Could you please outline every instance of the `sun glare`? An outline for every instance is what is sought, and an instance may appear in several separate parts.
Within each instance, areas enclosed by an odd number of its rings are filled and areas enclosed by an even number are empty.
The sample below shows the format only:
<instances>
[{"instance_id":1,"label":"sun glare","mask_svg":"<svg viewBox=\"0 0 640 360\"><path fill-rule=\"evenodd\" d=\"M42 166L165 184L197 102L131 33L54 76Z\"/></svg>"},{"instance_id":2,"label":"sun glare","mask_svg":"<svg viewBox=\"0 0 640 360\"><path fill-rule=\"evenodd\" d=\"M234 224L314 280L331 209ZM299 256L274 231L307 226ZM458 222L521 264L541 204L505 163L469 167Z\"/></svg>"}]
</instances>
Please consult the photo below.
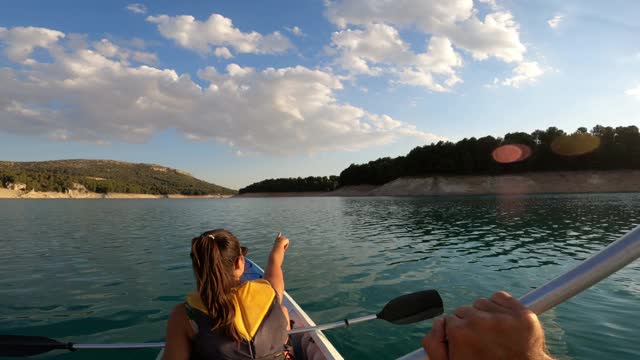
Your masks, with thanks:
<instances>
[{"instance_id":1,"label":"sun glare","mask_svg":"<svg viewBox=\"0 0 640 360\"><path fill-rule=\"evenodd\" d=\"M589 153L597 149L600 145L600 138L589 134L577 133L569 136L560 136L553 141L551 145L551 150L558 155L569 156L576 156Z\"/></svg>"},{"instance_id":2,"label":"sun glare","mask_svg":"<svg viewBox=\"0 0 640 360\"><path fill-rule=\"evenodd\" d=\"M528 146L520 144L506 144L508 145L503 145L497 148L492 152L492 156L495 161L499 163L512 163L522 161L526 159L531 155L532 151Z\"/></svg>"}]
</instances>

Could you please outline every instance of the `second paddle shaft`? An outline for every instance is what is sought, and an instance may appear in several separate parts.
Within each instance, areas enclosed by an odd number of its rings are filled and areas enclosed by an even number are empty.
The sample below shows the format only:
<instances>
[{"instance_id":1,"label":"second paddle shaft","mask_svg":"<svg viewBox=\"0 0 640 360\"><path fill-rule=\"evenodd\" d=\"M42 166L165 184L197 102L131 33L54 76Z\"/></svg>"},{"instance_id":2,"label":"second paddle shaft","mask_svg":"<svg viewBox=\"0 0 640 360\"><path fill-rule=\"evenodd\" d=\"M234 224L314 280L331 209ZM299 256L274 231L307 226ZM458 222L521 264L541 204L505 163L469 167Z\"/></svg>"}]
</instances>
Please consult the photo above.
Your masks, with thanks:
<instances>
[{"instance_id":1,"label":"second paddle shaft","mask_svg":"<svg viewBox=\"0 0 640 360\"><path fill-rule=\"evenodd\" d=\"M156 343L130 343L98 344L73 344L73 349L79 350L80 349L123 349L146 348L162 348L166 345L163 341ZM377 319L377 315L369 315L360 317L352 319L347 319L340 321L309 327L294 329L289 331L290 335L308 332L325 330L345 326Z\"/></svg>"},{"instance_id":2,"label":"second paddle shaft","mask_svg":"<svg viewBox=\"0 0 640 360\"><path fill-rule=\"evenodd\" d=\"M345 320L315 326L295 329L290 330L288 333L291 335L308 332L315 331L319 331L341 327L372 320L377 319L377 315L369 315L351 319L343 319Z\"/></svg>"},{"instance_id":3,"label":"second paddle shaft","mask_svg":"<svg viewBox=\"0 0 640 360\"><path fill-rule=\"evenodd\" d=\"M157 342L155 343L123 343L101 344L73 344L72 348L75 350L86 349L130 349L153 348L165 348L165 342Z\"/></svg>"}]
</instances>

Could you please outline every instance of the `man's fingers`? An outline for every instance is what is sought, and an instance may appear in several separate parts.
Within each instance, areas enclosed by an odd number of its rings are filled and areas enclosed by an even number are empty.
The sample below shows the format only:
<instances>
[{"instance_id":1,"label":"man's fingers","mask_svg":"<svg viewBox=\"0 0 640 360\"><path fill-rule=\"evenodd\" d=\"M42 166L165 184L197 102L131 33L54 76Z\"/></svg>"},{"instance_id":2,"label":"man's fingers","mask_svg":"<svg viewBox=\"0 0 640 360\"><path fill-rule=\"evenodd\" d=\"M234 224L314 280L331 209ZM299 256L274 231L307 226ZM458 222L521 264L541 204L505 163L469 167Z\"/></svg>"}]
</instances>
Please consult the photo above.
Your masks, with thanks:
<instances>
[{"instance_id":1,"label":"man's fingers","mask_svg":"<svg viewBox=\"0 0 640 360\"><path fill-rule=\"evenodd\" d=\"M462 306L455 309L454 313L458 318L463 319L472 317L477 310L475 310L471 307L467 306Z\"/></svg>"},{"instance_id":2,"label":"man's fingers","mask_svg":"<svg viewBox=\"0 0 640 360\"><path fill-rule=\"evenodd\" d=\"M526 308L521 303L506 292L500 291L493 294L490 299L492 302L505 308L513 310L523 310Z\"/></svg>"},{"instance_id":3,"label":"man's fingers","mask_svg":"<svg viewBox=\"0 0 640 360\"><path fill-rule=\"evenodd\" d=\"M504 307L485 298L480 298L476 300L475 300L473 304L473 308L484 312L493 313L500 312L504 313L507 309L504 308Z\"/></svg>"},{"instance_id":4,"label":"man's fingers","mask_svg":"<svg viewBox=\"0 0 640 360\"><path fill-rule=\"evenodd\" d=\"M448 360L448 345L446 340L445 325L445 318L439 318L434 321L431 331L423 338L422 344L425 351L428 355L430 360Z\"/></svg>"},{"instance_id":5,"label":"man's fingers","mask_svg":"<svg viewBox=\"0 0 640 360\"><path fill-rule=\"evenodd\" d=\"M447 338L449 338L449 336L450 330L461 327L466 322L462 319L461 319L455 315L450 314L445 316L445 333Z\"/></svg>"}]
</instances>

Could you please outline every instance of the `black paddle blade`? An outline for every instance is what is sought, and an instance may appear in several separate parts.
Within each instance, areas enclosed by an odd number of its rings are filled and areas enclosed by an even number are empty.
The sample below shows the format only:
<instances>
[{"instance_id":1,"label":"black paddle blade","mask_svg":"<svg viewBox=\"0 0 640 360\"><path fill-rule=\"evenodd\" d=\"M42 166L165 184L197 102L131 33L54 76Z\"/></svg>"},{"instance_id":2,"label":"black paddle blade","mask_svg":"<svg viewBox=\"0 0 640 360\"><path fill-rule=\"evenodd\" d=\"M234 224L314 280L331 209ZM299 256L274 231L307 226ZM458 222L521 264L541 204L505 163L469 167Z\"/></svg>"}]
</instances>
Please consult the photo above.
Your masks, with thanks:
<instances>
[{"instance_id":1,"label":"black paddle blade","mask_svg":"<svg viewBox=\"0 0 640 360\"><path fill-rule=\"evenodd\" d=\"M439 293L435 290L426 290L400 296L392 300L386 304L382 311L377 314L377 318L396 324L409 324L432 318L441 314L444 312L443 303Z\"/></svg>"},{"instance_id":2,"label":"black paddle blade","mask_svg":"<svg viewBox=\"0 0 640 360\"><path fill-rule=\"evenodd\" d=\"M0 357L26 357L41 354L56 349L62 349L73 350L71 343L62 343L46 337L36 336L1 335L0 336Z\"/></svg>"}]
</instances>

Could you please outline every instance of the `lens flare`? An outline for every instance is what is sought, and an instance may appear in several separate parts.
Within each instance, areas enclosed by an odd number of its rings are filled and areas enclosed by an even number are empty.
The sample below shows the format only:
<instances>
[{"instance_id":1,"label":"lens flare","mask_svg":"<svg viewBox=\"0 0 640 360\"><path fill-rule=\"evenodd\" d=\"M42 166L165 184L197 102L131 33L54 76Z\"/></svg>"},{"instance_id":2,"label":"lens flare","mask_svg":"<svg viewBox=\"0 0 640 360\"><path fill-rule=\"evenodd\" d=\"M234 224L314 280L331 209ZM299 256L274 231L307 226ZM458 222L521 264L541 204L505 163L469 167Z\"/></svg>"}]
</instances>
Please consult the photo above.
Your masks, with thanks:
<instances>
[{"instance_id":1,"label":"lens flare","mask_svg":"<svg viewBox=\"0 0 640 360\"><path fill-rule=\"evenodd\" d=\"M492 157L496 162L505 164L508 163L512 163L522 161L526 159L531 155L532 151L528 146L520 144L507 144L497 147L492 153Z\"/></svg>"},{"instance_id":2,"label":"lens flare","mask_svg":"<svg viewBox=\"0 0 640 360\"><path fill-rule=\"evenodd\" d=\"M597 149L600 145L600 138L589 134L577 133L569 136L561 136L553 140L551 144L551 150L558 155L569 156L577 156L589 153Z\"/></svg>"}]
</instances>

